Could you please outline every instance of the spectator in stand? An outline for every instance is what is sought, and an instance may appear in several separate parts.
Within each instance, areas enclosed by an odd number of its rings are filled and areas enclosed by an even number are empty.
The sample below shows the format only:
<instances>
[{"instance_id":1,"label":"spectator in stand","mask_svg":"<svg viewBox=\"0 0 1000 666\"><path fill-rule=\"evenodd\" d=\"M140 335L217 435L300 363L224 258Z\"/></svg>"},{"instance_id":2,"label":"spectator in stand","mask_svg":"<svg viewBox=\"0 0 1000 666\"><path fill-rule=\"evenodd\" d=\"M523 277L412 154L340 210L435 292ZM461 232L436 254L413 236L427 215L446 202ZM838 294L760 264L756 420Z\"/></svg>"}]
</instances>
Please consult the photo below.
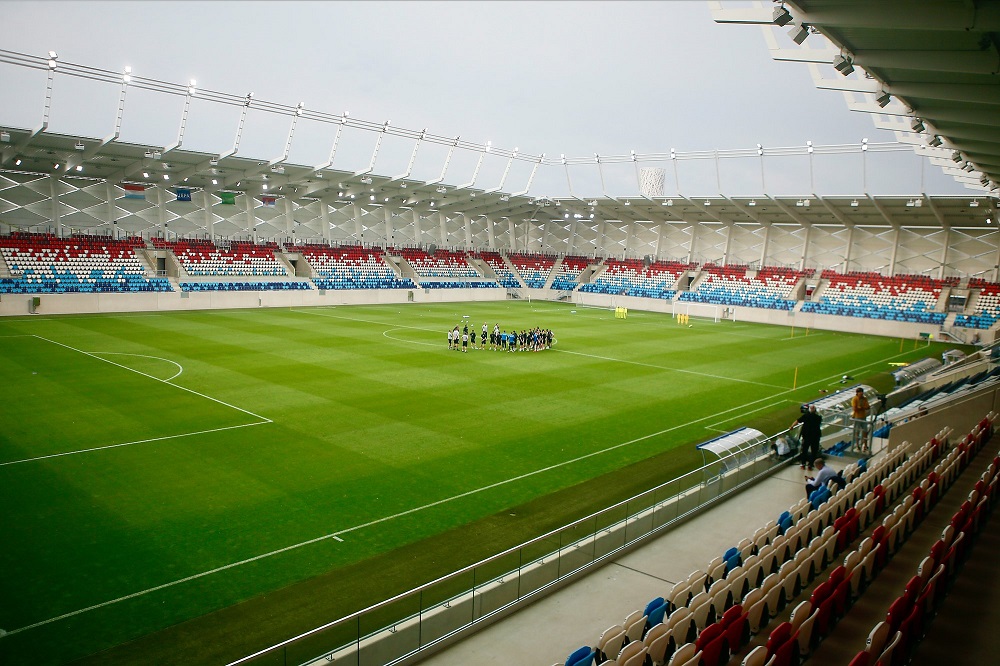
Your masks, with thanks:
<instances>
[{"instance_id":1,"label":"spectator in stand","mask_svg":"<svg viewBox=\"0 0 1000 666\"><path fill-rule=\"evenodd\" d=\"M805 486L807 499L813 491L826 485L831 479L839 477L838 486L843 487L845 483L839 472L835 472L831 467L827 466L822 458L817 458L813 461L817 471L815 477L806 476L806 482Z\"/></svg>"}]
</instances>

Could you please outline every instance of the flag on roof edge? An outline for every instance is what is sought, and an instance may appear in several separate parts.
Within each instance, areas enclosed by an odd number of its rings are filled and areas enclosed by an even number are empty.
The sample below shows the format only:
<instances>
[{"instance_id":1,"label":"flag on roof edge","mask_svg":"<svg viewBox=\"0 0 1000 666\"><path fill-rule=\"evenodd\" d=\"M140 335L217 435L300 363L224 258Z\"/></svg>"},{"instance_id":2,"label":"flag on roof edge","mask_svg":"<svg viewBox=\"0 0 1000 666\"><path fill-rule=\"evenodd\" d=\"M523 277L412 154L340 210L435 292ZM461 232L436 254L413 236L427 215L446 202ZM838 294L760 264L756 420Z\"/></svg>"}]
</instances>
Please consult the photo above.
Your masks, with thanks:
<instances>
[{"instance_id":1,"label":"flag on roof edge","mask_svg":"<svg viewBox=\"0 0 1000 666\"><path fill-rule=\"evenodd\" d=\"M138 199L145 200L145 186L143 185L125 183L120 186L125 190L125 194L124 198L129 199Z\"/></svg>"}]
</instances>

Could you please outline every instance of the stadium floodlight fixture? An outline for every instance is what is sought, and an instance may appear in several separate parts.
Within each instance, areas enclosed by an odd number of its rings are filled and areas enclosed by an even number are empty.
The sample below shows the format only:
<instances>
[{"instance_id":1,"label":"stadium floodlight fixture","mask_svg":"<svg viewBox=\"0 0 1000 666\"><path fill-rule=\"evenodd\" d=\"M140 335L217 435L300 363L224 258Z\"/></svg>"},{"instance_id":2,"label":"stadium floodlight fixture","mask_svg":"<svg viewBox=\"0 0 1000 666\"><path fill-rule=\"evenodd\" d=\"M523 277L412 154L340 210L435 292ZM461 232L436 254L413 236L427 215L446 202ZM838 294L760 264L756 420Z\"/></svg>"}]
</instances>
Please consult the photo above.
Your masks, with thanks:
<instances>
[{"instance_id":1,"label":"stadium floodlight fixture","mask_svg":"<svg viewBox=\"0 0 1000 666\"><path fill-rule=\"evenodd\" d=\"M977 207L979 206L979 202L977 199L973 199L975 200L970 201L969 206L971 208Z\"/></svg>"},{"instance_id":2,"label":"stadium floodlight fixture","mask_svg":"<svg viewBox=\"0 0 1000 666\"><path fill-rule=\"evenodd\" d=\"M758 143L756 145L757 153L759 156L763 156L764 151L763 150L762 144Z\"/></svg>"},{"instance_id":3,"label":"stadium floodlight fixture","mask_svg":"<svg viewBox=\"0 0 1000 666\"><path fill-rule=\"evenodd\" d=\"M861 148L862 152L866 152L868 149L868 138L863 138L862 141Z\"/></svg>"},{"instance_id":4,"label":"stadium floodlight fixture","mask_svg":"<svg viewBox=\"0 0 1000 666\"><path fill-rule=\"evenodd\" d=\"M9 132L3 131L1 132L0 133L0 142L2 142L6 143L10 142L11 136Z\"/></svg>"},{"instance_id":5,"label":"stadium floodlight fixture","mask_svg":"<svg viewBox=\"0 0 1000 666\"><path fill-rule=\"evenodd\" d=\"M785 7L782 4L781 6L774 8L772 15L772 21L776 26L782 27L790 23L793 19L791 15Z\"/></svg>"},{"instance_id":6,"label":"stadium floodlight fixture","mask_svg":"<svg viewBox=\"0 0 1000 666\"><path fill-rule=\"evenodd\" d=\"M814 150L813 144L811 140L807 140L806 145L807 149L807 153L811 154L815 151Z\"/></svg>"},{"instance_id":7,"label":"stadium floodlight fixture","mask_svg":"<svg viewBox=\"0 0 1000 666\"><path fill-rule=\"evenodd\" d=\"M212 179L212 185L217 185L218 183L217 179Z\"/></svg>"},{"instance_id":8,"label":"stadium floodlight fixture","mask_svg":"<svg viewBox=\"0 0 1000 666\"><path fill-rule=\"evenodd\" d=\"M19 166L23 163L22 162L21 158L17 158L15 161L15 166Z\"/></svg>"},{"instance_id":9,"label":"stadium floodlight fixture","mask_svg":"<svg viewBox=\"0 0 1000 666\"><path fill-rule=\"evenodd\" d=\"M142 173L143 178L149 178L149 173L145 171Z\"/></svg>"},{"instance_id":10,"label":"stadium floodlight fixture","mask_svg":"<svg viewBox=\"0 0 1000 666\"><path fill-rule=\"evenodd\" d=\"M879 107L883 108L888 105L891 100L891 96L888 92L882 89L876 94L875 100Z\"/></svg>"},{"instance_id":11,"label":"stadium floodlight fixture","mask_svg":"<svg viewBox=\"0 0 1000 666\"><path fill-rule=\"evenodd\" d=\"M163 178L165 181L169 181L170 179L170 178L169 174L163 174Z\"/></svg>"},{"instance_id":12,"label":"stadium floodlight fixture","mask_svg":"<svg viewBox=\"0 0 1000 666\"><path fill-rule=\"evenodd\" d=\"M925 128L922 119L916 117L912 119L910 124L912 131L920 133L924 132Z\"/></svg>"},{"instance_id":13,"label":"stadium floodlight fixture","mask_svg":"<svg viewBox=\"0 0 1000 666\"><path fill-rule=\"evenodd\" d=\"M78 172L82 172L83 170L83 165L78 165L74 168Z\"/></svg>"},{"instance_id":14,"label":"stadium floodlight fixture","mask_svg":"<svg viewBox=\"0 0 1000 666\"><path fill-rule=\"evenodd\" d=\"M296 115L300 117L303 113L304 109L304 102L300 101L297 106L296 109Z\"/></svg>"},{"instance_id":15,"label":"stadium floodlight fixture","mask_svg":"<svg viewBox=\"0 0 1000 666\"><path fill-rule=\"evenodd\" d=\"M711 206L711 201L706 199L704 202L704 206L706 207Z\"/></svg>"},{"instance_id":16,"label":"stadium floodlight fixture","mask_svg":"<svg viewBox=\"0 0 1000 666\"><path fill-rule=\"evenodd\" d=\"M851 59L843 54L839 54L833 58L832 63L836 70L845 76L850 75L854 70L852 59Z\"/></svg>"},{"instance_id":17,"label":"stadium floodlight fixture","mask_svg":"<svg viewBox=\"0 0 1000 666\"><path fill-rule=\"evenodd\" d=\"M747 205L751 207L755 207L757 205L755 199L751 199L748 203Z\"/></svg>"},{"instance_id":18,"label":"stadium floodlight fixture","mask_svg":"<svg viewBox=\"0 0 1000 666\"><path fill-rule=\"evenodd\" d=\"M126 84L130 83L131 77L131 73L132 69L131 66L125 66L123 73L123 83Z\"/></svg>"},{"instance_id":19,"label":"stadium floodlight fixture","mask_svg":"<svg viewBox=\"0 0 1000 666\"><path fill-rule=\"evenodd\" d=\"M86 147L84 143L81 141L77 141L74 146L75 150L80 151L84 151Z\"/></svg>"},{"instance_id":20,"label":"stadium floodlight fixture","mask_svg":"<svg viewBox=\"0 0 1000 666\"><path fill-rule=\"evenodd\" d=\"M564 214L564 218L567 219L569 219L570 215L568 212Z\"/></svg>"},{"instance_id":21,"label":"stadium floodlight fixture","mask_svg":"<svg viewBox=\"0 0 1000 666\"><path fill-rule=\"evenodd\" d=\"M975 167L973 163L969 161L966 161L962 168L963 168L963 170L970 173L975 170Z\"/></svg>"},{"instance_id":22,"label":"stadium floodlight fixture","mask_svg":"<svg viewBox=\"0 0 1000 666\"><path fill-rule=\"evenodd\" d=\"M940 136L936 135L932 135L927 141L928 145L932 147L941 147L942 143Z\"/></svg>"},{"instance_id":23,"label":"stadium floodlight fixture","mask_svg":"<svg viewBox=\"0 0 1000 666\"><path fill-rule=\"evenodd\" d=\"M374 202L376 199L375 195L370 195L370 201Z\"/></svg>"},{"instance_id":24,"label":"stadium floodlight fixture","mask_svg":"<svg viewBox=\"0 0 1000 666\"><path fill-rule=\"evenodd\" d=\"M664 203L663 205L668 206L673 206L674 204L673 200L671 199L667 199Z\"/></svg>"},{"instance_id":25,"label":"stadium floodlight fixture","mask_svg":"<svg viewBox=\"0 0 1000 666\"><path fill-rule=\"evenodd\" d=\"M796 44L801 45L806 39L810 33L809 26L801 23L795 23L788 33L791 38Z\"/></svg>"},{"instance_id":26,"label":"stadium floodlight fixture","mask_svg":"<svg viewBox=\"0 0 1000 666\"><path fill-rule=\"evenodd\" d=\"M190 79L188 89L188 95L194 95L196 91L196 89L197 83L195 79Z\"/></svg>"},{"instance_id":27,"label":"stadium floodlight fixture","mask_svg":"<svg viewBox=\"0 0 1000 666\"><path fill-rule=\"evenodd\" d=\"M594 213L592 213L589 215L589 219L594 219L595 216Z\"/></svg>"},{"instance_id":28,"label":"stadium floodlight fixture","mask_svg":"<svg viewBox=\"0 0 1000 666\"><path fill-rule=\"evenodd\" d=\"M670 156L671 160L676 160L676 153L674 148L671 148L670 151Z\"/></svg>"},{"instance_id":29,"label":"stadium floodlight fixture","mask_svg":"<svg viewBox=\"0 0 1000 666\"><path fill-rule=\"evenodd\" d=\"M961 152L959 151L953 151L951 158L953 162L958 163L962 162L963 158Z\"/></svg>"},{"instance_id":30,"label":"stadium floodlight fixture","mask_svg":"<svg viewBox=\"0 0 1000 666\"><path fill-rule=\"evenodd\" d=\"M857 208L859 205L858 199L857 201L856 199L851 201L851 207Z\"/></svg>"},{"instance_id":31,"label":"stadium floodlight fixture","mask_svg":"<svg viewBox=\"0 0 1000 666\"><path fill-rule=\"evenodd\" d=\"M48 53L48 60L47 65L50 70L55 70L57 66L57 62L58 56L55 51L50 50Z\"/></svg>"}]
</instances>

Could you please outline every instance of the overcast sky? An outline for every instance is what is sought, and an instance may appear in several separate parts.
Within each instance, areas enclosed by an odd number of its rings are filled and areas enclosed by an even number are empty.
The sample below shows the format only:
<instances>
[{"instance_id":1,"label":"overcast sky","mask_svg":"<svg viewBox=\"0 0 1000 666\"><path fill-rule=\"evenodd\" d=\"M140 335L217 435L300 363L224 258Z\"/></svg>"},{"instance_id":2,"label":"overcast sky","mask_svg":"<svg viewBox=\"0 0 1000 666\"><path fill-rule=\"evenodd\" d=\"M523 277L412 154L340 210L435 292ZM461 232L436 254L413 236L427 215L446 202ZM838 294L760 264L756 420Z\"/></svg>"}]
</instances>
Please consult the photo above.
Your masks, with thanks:
<instances>
[{"instance_id":1,"label":"overcast sky","mask_svg":"<svg viewBox=\"0 0 1000 666\"><path fill-rule=\"evenodd\" d=\"M706 1L630 2L121 2L0 2L6 27L1 48L40 56L53 49L61 60L116 71L131 65L133 74L182 84L196 78L198 87L292 105L301 102L311 109L410 128L549 157L641 153L792 146L895 141L891 133L875 129L869 115L848 111L841 93L816 90L804 65L772 61L759 27L715 24ZM101 138L112 129L119 90L114 87L56 76L50 131ZM176 139L183 100L130 91L120 140L165 147ZM0 64L0 86L5 90L0 126L32 128L40 122L46 75ZM220 153L233 146L239 110L193 103L183 148ZM875 193L910 194L920 191L919 160L891 155L868 166L868 188ZM238 154L269 159L281 154L288 133L289 119L250 113ZM816 160L815 181L819 193L850 194L862 191L860 155ZM306 121L297 126L289 162L318 165L328 159L335 129L328 125ZM774 194L808 194L811 188L804 159L775 158L767 163L767 190ZM676 187L696 195L719 194L714 162L683 162L678 180L668 170L666 194ZM721 166L723 192L734 195L762 192L759 163L752 158ZM333 168L356 170L367 167L376 139L372 132L345 132ZM397 138L385 140L375 173L395 176L405 171L414 143ZM445 148L422 146L412 175L418 179L437 178L444 163ZM531 193L566 196L566 176L562 167L540 168ZM637 195L634 167L607 167L606 187L613 194ZM570 172L576 193L599 197L602 188L596 167L574 167ZM455 156L445 182L465 185L472 177L477 155ZM966 192L928 165L924 184L930 193ZM495 187L507 161L492 157L484 165L475 187ZM515 162L503 189L516 192L526 186L531 164Z\"/></svg>"}]
</instances>

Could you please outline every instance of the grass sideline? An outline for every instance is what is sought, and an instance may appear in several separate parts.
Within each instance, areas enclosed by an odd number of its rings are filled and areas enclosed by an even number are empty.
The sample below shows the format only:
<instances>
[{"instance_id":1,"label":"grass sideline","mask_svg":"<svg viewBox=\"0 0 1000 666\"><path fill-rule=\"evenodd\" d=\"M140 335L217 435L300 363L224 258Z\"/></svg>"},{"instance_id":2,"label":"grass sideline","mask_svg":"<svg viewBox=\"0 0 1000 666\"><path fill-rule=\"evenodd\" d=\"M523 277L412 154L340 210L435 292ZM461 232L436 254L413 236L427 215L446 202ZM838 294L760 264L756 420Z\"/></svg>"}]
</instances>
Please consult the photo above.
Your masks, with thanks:
<instances>
[{"instance_id":1,"label":"grass sideline","mask_svg":"<svg viewBox=\"0 0 1000 666\"><path fill-rule=\"evenodd\" d=\"M887 362L935 356L953 345L825 332L793 332L782 327L696 320L691 328L677 326L669 316L634 311L620 321L609 311L549 303L501 302L75 316L0 320L0 361L9 369L11 390L0 409L0 495L7 509L0 596L18 601L0 608L0 655L14 663L65 663L105 649L83 663L215 663L233 659L441 575L698 466L701 458L690 445L744 424L772 432L788 426L801 403L837 386L843 373L891 387ZM444 333L465 315L476 324L551 327L559 342L542 353L448 352Z\"/></svg>"}]
</instances>

